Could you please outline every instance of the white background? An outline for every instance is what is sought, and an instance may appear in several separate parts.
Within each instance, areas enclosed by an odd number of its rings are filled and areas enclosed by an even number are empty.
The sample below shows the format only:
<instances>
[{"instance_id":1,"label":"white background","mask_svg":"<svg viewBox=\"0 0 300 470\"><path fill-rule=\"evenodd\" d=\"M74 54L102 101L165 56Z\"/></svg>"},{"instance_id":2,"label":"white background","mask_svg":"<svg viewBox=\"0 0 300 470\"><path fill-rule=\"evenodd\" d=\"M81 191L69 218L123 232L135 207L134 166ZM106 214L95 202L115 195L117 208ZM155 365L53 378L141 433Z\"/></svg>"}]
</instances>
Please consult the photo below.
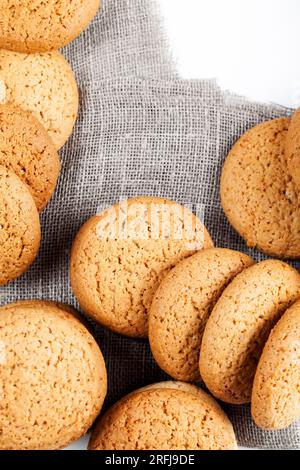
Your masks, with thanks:
<instances>
[{"instance_id":1,"label":"white background","mask_svg":"<svg viewBox=\"0 0 300 470\"><path fill-rule=\"evenodd\" d=\"M300 106L300 0L159 0L171 46L178 61L178 70L183 78L217 78L221 86L259 101L273 102L292 107Z\"/></svg>"},{"instance_id":2,"label":"white background","mask_svg":"<svg viewBox=\"0 0 300 470\"><path fill-rule=\"evenodd\" d=\"M266 102L273 102L287 106L295 107L300 106L300 1L296 0L159 0L170 45L177 60L178 70L182 78L217 78L222 87L256 100ZM87 436L68 448L72 449L85 449L87 445Z\"/></svg>"}]
</instances>

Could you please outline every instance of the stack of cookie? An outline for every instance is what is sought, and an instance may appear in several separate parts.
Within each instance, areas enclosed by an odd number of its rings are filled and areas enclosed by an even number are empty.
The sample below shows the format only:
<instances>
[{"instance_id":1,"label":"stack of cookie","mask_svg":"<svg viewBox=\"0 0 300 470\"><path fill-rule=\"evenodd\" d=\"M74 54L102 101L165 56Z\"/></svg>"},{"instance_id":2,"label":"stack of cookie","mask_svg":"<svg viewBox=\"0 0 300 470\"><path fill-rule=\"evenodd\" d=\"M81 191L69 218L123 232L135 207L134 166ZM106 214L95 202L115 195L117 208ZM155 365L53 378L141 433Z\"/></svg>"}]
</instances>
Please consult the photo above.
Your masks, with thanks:
<instances>
[{"instance_id":1,"label":"stack of cookie","mask_svg":"<svg viewBox=\"0 0 300 470\"><path fill-rule=\"evenodd\" d=\"M299 351L300 305L300 276L298 272L289 265L278 260L268 260L255 264L253 260L244 254L221 248L215 248L200 252L181 262L163 280L154 297L150 312L149 337L153 354L160 367L177 380L192 382L201 380L215 397L229 404L246 404L252 400L254 420L258 426L268 429L280 429L289 425L299 417ZM268 340L274 324L275 329Z\"/></svg>"},{"instance_id":2,"label":"stack of cookie","mask_svg":"<svg viewBox=\"0 0 300 470\"><path fill-rule=\"evenodd\" d=\"M29 268L36 256L39 248L41 233L38 213L46 207L55 188L60 170L60 164L57 152L66 142L72 131L78 113L78 91L75 79L70 66L58 49L64 46L81 33L96 13L100 4L99 0L73 1L63 1L56 4L49 2L42 2L33 8L29 0L24 2L11 2L1 5L0 38L0 222L0 284L4 284L16 278Z\"/></svg>"}]
</instances>

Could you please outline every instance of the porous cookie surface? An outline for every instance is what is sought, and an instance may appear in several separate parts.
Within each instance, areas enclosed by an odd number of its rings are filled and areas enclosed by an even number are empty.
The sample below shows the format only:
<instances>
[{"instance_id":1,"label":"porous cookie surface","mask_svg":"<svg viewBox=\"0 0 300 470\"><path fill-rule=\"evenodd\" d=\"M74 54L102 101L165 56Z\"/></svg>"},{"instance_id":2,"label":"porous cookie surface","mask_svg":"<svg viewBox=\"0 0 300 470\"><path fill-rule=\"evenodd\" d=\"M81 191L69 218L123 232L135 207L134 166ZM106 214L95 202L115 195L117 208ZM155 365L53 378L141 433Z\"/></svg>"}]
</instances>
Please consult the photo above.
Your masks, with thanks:
<instances>
[{"instance_id":1,"label":"porous cookie surface","mask_svg":"<svg viewBox=\"0 0 300 470\"><path fill-rule=\"evenodd\" d=\"M200 394L200 395L213 402L216 403L215 399L209 395L205 393L202 389L194 385L185 382L169 380L169 381L158 382L156 383L145 386L133 392L132 393L132 394L142 392L140 391L155 389L168 388L185 391L196 395Z\"/></svg>"},{"instance_id":2,"label":"porous cookie surface","mask_svg":"<svg viewBox=\"0 0 300 470\"><path fill-rule=\"evenodd\" d=\"M200 220L189 211L178 204L165 199L141 197L129 200L112 207L87 221L80 230L74 242L71 255L71 286L83 310L97 321L116 332L133 337L146 337L148 330L148 314L154 293L165 275L177 262L203 248L212 246L211 238Z\"/></svg>"},{"instance_id":3,"label":"porous cookie surface","mask_svg":"<svg viewBox=\"0 0 300 470\"><path fill-rule=\"evenodd\" d=\"M36 203L38 210L42 210L47 204L55 188L60 169L60 164L57 152L52 141L42 126L32 114L17 107L6 105L0 105L0 164L13 170L28 187Z\"/></svg>"},{"instance_id":4,"label":"porous cookie surface","mask_svg":"<svg viewBox=\"0 0 300 470\"><path fill-rule=\"evenodd\" d=\"M83 316L82 316L72 307L66 304L59 302L51 300L29 299L24 300L19 300L0 307L1 310L7 309L11 309L13 307L19 307L23 306L28 307L40 308L52 306L64 311L65 311L73 316L82 323L89 329L89 326L85 320Z\"/></svg>"},{"instance_id":5,"label":"porous cookie surface","mask_svg":"<svg viewBox=\"0 0 300 470\"><path fill-rule=\"evenodd\" d=\"M82 32L96 13L100 5L100 0L54 0L48 1L36 0L38 1L26 0L21 2L18 0L0 0L1 21L0 22L0 47L3 48L21 52L40 52L58 49L64 46L72 40Z\"/></svg>"},{"instance_id":6,"label":"porous cookie surface","mask_svg":"<svg viewBox=\"0 0 300 470\"><path fill-rule=\"evenodd\" d=\"M5 104L16 105L27 111L31 111L47 131L57 149L61 148L71 134L78 113L78 91L73 73L68 63L59 52L28 54L13 52L0 49L0 103Z\"/></svg>"},{"instance_id":7,"label":"porous cookie surface","mask_svg":"<svg viewBox=\"0 0 300 470\"><path fill-rule=\"evenodd\" d=\"M149 337L152 353L159 366L170 375L178 380L195 381L199 379L199 356L202 337L206 322L215 303L228 283L240 272L254 263L253 259L242 253L231 250L219 248L213 248L201 251L182 261L171 270L161 283L153 299L149 319Z\"/></svg>"},{"instance_id":8,"label":"porous cookie surface","mask_svg":"<svg viewBox=\"0 0 300 470\"><path fill-rule=\"evenodd\" d=\"M5 167L0 166L0 285L5 284L19 276L28 269L36 257L39 247L41 237L39 215L34 200L25 184L12 172Z\"/></svg>"},{"instance_id":9,"label":"porous cookie surface","mask_svg":"<svg viewBox=\"0 0 300 470\"><path fill-rule=\"evenodd\" d=\"M287 136L286 141L286 155L288 167L291 174L296 184L298 189L300 190L300 107L294 114L291 119Z\"/></svg>"},{"instance_id":10,"label":"porous cookie surface","mask_svg":"<svg viewBox=\"0 0 300 470\"><path fill-rule=\"evenodd\" d=\"M272 331L265 346L256 371L253 387L251 405L253 418L257 425L263 428L270 429L281 429L289 426L300 417L300 307L300 302L296 301L284 314Z\"/></svg>"},{"instance_id":11,"label":"porous cookie surface","mask_svg":"<svg viewBox=\"0 0 300 470\"><path fill-rule=\"evenodd\" d=\"M223 293L213 309L206 326L203 337L200 355L200 374L206 385L213 395L222 400L229 403L246 403L250 401L254 375L262 350L271 330L283 313L294 301L300 297L300 276L298 272L288 265L278 260L266 260L248 268L236 276Z\"/></svg>"},{"instance_id":12,"label":"porous cookie surface","mask_svg":"<svg viewBox=\"0 0 300 470\"><path fill-rule=\"evenodd\" d=\"M73 315L51 303L30 301L0 308L0 372L1 394L0 423L0 449L60 449L85 434L99 413L106 393L106 370L102 355L96 342L84 326Z\"/></svg>"},{"instance_id":13,"label":"porous cookie surface","mask_svg":"<svg viewBox=\"0 0 300 470\"><path fill-rule=\"evenodd\" d=\"M118 402L99 420L93 433L89 446L89 450L210 450L227 450L236 448L236 442L232 425L223 411L217 403L203 391L187 384L178 384L171 382L170 386L166 383L154 385L132 393Z\"/></svg>"},{"instance_id":14,"label":"porous cookie surface","mask_svg":"<svg viewBox=\"0 0 300 470\"><path fill-rule=\"evenodd\" d=\"M172 389L179 390L190 393L190 394L194 395L199 398L205 403L206 403L211 407L215 409L219 409L222 415L226 415L216 400L210 395L197 386L186 382L168 380L170 381L159 382L145 386L131 393L127 397L132 395L146 390L157 389ZM235 436L233 440L235 442Z\"/></svg>"},{"instance_id":15,"label":"porous cookie surface","mask_svg":"<svg viewBox=\"0 0 300 470\"><path fill-rule=\"evenodd\" d=\"M223 168L221 179L221 199L223 208L230 222L237 231L245 240L249 247L256 247L268 254L283 258L300 258L300 196L287 165L286 152L286 140L290 119L283 118L266 122L255 127L244 134L233 147L228 155Z\"/></svg>"}]
</instances>

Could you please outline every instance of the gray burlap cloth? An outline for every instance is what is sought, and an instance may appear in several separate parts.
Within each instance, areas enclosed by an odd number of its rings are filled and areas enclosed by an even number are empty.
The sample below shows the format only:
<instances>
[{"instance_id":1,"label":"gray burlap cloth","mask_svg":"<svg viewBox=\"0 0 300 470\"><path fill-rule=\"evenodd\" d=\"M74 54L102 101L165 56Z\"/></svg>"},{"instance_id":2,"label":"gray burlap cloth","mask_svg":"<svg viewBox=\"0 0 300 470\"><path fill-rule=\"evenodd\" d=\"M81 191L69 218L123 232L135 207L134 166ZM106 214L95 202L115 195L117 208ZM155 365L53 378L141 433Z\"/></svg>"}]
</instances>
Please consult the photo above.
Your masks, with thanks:
<instances>
[{"instance_id":1,"label":"gray burlap cloth","mask_svg":"<svg viewBox=\"0 0 300 470\"><path fill-rule=\"evenodd\" d=\"M176 74L176 68L171 57L156 4L149 0L106 0L101 11L88 29L64 51L76 74L81 96L80 112L74 132L61 154L63 169L56 192L50 204L42 215L43 241L38 259L29 271L18 280L1 289L1 304L24 298L56 299L77 306L70 288L68 267L70 246L77 231L86 219L104 207L127 197L142 194L168 197L199 211L217 246L228 247L248 252L257 259L263 259L258 252L248 249L228 223L220 207L219 192L219 178L223 160L235 140L247 129L264 120L289 114L291 110L276 106L253 103L223 92L210 80L192 81L180 80ZM165 375L153 361L147 341L126 339L95 325L95 333L105 357L109 376L109 391L106 407L128 392L143 385L165 379ZM300 422L281 432L265 432L257 428L251 420L248 406L223 406L233 422L240 445L275 449L300 448Z\"/></svg>"}]
</instances>

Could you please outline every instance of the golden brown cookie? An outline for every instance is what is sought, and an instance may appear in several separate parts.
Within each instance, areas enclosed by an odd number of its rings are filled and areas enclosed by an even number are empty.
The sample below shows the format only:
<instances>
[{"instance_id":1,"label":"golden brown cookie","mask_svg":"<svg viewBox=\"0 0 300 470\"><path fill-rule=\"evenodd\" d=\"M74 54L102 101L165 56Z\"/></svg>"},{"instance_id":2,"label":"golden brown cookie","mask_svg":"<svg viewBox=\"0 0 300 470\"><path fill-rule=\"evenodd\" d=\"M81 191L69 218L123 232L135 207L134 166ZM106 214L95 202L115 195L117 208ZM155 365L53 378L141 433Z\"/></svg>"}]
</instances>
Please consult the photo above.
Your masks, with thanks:
<instances>
[{"instance_id":1,"label":"golden brown cookie","mask_svg":"<svg viewBox=\"0 0 300 470\"><path fill-rule=\"evenodd\" d=\"M203 336L200 355L200 374L211 393L216 397L226 402L236 404L246 403L250 401L253 381L255 372L262 350L272 328L284 312L294 301L300 297L300 274L290 266L278 260L266 260L248 268L236 276L223 293L217 302L208 320Z\"/></svg>"},{"instance_id":2,"label":"golden brown cookie","mask_svg":"<svg viewBox=\"0 0 300 470\"><path fill-rule=\"evenodd\" d=\"M84 311L95 320L114 331L131 337L146 337L148 332L148 314L154 294L162 279L175 264L198 250L212 246L211 238L200 220L184 207L169 200L151 197L142 197L128 200L109 208L101 214L93 217L84 224L77 235L72 248L70 274L73 291Z\"/></svg>"},{"instance_id":3,"label":"golden brown cookie","mask_svg":"<svg viewBox=\"0 0 300 470\"><path fill-rule=\"evenodd\" d=\"M58 449L64 447L86 433L99 413L106 393L106 371L104 361L98 345L82 323L64 309L49 303L29 301L30 303L23 302L0 309L0 373L1 395L0 422L0 449Z\"/></svg>"},{"instance_id":4,"label":"golden brown cookie","mask_svg":"<svg viewBox=\"0 0 300 470\"><path fill-rule=\"evenodd\" d=\"M296 184L298 189L300 190L300 107L293 115L291 119L287 136L286 141L286 157L289 170Z\"/></svg>"},{"instance_id":5,"label":"golden brown cookie","mask_svg":"<svg viewBox=\"0 0 300 470\"><path fill-rule=\"evenodd\" d=\"M40 52L58 49L66 45L81 33L85 29L96 13L100 5L100 0L72 0L48 1L16 0L0 0L0 9L1 13L0 28L0 47L6 49L22 52Z\"/></svg>"},{"instance_id":6,"label":"golden brown cookie","mask_svg":"<svg viewBox=\"0 0 300 470\"><path fill-rule=\"evenodd\" d=\"M202 337L205 325L213 307L224 289L237 274L254 263L250 257L240 252L221 248L212 248L199 252L177 264L162 281L154 297L150 311L149 322L149 337L151 349L154 357L159 366L172 377L178 380L195 381L199 379L199 356Z\"/></svg>"},{"instance_id":7,"label":"golden brown cookie","mask_svg":"<svg viewBox=\"0 0 300 470\"><path fill-rule=\"evenodd\" d=\"M60 168L60 163L58 155L52 141L42 126L30 112L24 111L20 108L8 105L0 105L0 164L13 170L28 187L34 199L38 209L40 211L46 206L54 191L59 174Z\"/></svg>"},{"instance_id":8,"label":"golden brown cookie","mask_svg":"<svg viewBox=\"0 0 300 470\"><path fill-rule=\"evenodd\" d=\"M285 153L287 132L289 127L289 119L283 118L266 122L251 129L240 138L229 153L223 168L221 180L221 199L223 208L230 223L245 240L249 247L255 247L270 255L282 258L300 258L300 195L289 171Z\"/></svg>"},{"instance_id":9,"label":"golden brown cookie","mask_svg":"<svg viewBox=\"0 0 300 470\"><path fill-rule=\"evenodd\" d=\"M20 300L10 303L6 305L0 306L0 310L5 310L15 306L20 307L18 306L35 307L39 307L43 308L45 306L53 306L62 310L63 310L72 315L78 320L91 332L90 326L83 316L78 313L74 308L66 304L59 302L51 300L37 299L28 299L24 300Z\"/></svg>"},{"instance_id":10,"label":"golden brown cookie","mask_svg":"<svg viewBox=\"0 0 300 470\"><path fill-rule=\"evenodd\" d=\"M0 286L18 277L27 270L34 260L37 254L39 247L41 234L39 216L34 200L25 184L11 171L0 165Z\"/></svg>"},{"instance_id":11,"label":"golden brown cookie","mask_svg":"<svg viewBox=\"0 0 300 470\"><path fill-rule=\"evenodd\" d=\"M272 331L265 346L257 368L253 385L251 410L254 421L259 427L267 429L282 429L287 427L300 417L300 301L298 301L285 312Z\"/></svg>"},{"instance_id":12,"label":"golden brown cookie","mask_svg":"<svg viewBox=\"0 0 300 470\"><path fill-rule=\"evenodd\" d=\"M202 389L194 385L185 382L179 381L167 380L169 381L158 382L153 384L147 385L135 391L128 395L126 396L130 396L132 394L138 393L145 390L168 388L185 391L186 392L188 392L197 396L205 396L206 401L207 400L211 400L211 402L215 403L215 399L209 395L204 393Z\"/></svg>"},{"instance_id":13,"label":"golden brown cookie","mask_svg":"<svg viewBox=\"0 0 300 470\"><path fill-rule=\"evenodd\" d=\"M61 148L70 136L77 116L78 108L78 91L74 76L70 66L63 56L58 52L26 54L0 49L0 98L0 103L18 106L24 110L32 112L47 131L57 149Z\"/></svg>"},{"instance_id":14,"label":"golden brown cookie","mask_svg":"<svg viewBox=\"0 0 300 470\"><path fill-rule=\"evenodd\" d=\"M98 422L93 432L89 446L89 450L205 450L231 450L236 448L236 440L232 426L226 415L215 400L200 389L188 384L182 384L174 382L166 382L146 387L128 395L113 406Z\"/></svg>"}]
</instances>

